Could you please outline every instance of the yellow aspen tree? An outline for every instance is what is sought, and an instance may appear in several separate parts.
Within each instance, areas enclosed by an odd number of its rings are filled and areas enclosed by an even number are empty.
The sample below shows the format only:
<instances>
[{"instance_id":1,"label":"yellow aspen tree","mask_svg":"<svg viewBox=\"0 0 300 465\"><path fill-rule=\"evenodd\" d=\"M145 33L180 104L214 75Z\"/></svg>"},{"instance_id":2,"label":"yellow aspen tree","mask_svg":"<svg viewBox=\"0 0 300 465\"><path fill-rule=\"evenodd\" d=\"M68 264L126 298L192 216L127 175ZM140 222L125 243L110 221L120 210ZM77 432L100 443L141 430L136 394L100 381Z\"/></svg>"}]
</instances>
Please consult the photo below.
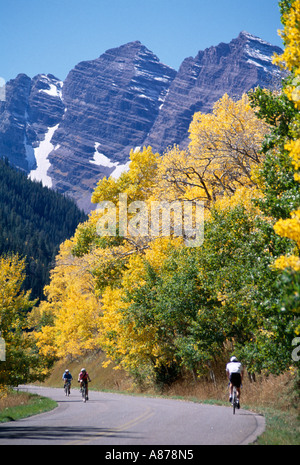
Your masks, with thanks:
<instances>
[{"instance_id":1,"label":"yellow aspen tree","mask_svg":"<svg viewBox=\"0 0 300 465\"><path fill-rule=\"evenodd\" d=\"M41 320L45 314L52 316L53 323L42 326L41 330L35 333L36 340L41 353L45 355L60 357L68 356L76 357L96 348L99 328L100 307L95 292L95 285L92 273L94 263L90 255L82 258L74 257L71 252L74 242L69 240L62 244L56 260L56 266L52 271L50 284L45 289L47 300L42 302L39 309Z\"/></svg>"},{"instance_id":2,"label":"yellow aspen tree","mask_svg":"<svg viewBox=\"0 0 300 465\"><path fill-rule=\"evenodd\" d=\"M174 147L168 151L159 162L158 169L162 185L160 191L171 192L166 189L167 185L172 186L172 195L181 198L204 200L209 208L218 198L226 194L230 196L241 186L254 186L255 182L252 177L252 171L261 161L261 145L264 137L269 131L268 125L257 117L250 105L249 100L246 95L236 102L226 94L215 105L211 114L195 113L189 129L190 135L190 141L188 149L184 150Z\"/></svg>"}]
</instances>

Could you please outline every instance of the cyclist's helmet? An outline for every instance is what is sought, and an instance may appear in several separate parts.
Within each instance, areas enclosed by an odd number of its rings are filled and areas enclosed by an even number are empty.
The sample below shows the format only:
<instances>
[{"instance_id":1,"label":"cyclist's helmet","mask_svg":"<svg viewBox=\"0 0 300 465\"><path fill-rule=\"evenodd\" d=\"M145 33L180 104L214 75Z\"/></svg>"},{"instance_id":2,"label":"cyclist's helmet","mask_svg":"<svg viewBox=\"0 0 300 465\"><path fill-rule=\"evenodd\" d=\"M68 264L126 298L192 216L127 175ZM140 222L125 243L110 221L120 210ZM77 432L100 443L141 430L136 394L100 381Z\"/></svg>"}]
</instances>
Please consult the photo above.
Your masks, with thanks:
<instances>
[{"instance_id":1,"label":"cyclist's helmet","mask_svg":"<svg viewBox=\"0 0 300 465\"><path fill-rule=\"evenodd\" d=\"M234 355L232 358L231 356L230 362L237 362L238 361L236 357Z\"/></svg>"},{"instance_id":2,"label":"cyclist's helmet","mask_svg":"<svg viewBox=\"0 0 300 465\"><path fill-rule=\"evenodd\" d=\"M68 370L67 368L65 371L66 373L70 371Z\"/></svg>"},{"instance_id":3,"label":"cyclist's helmet","mask_svg":"<svg viewBox=\"0 0 300 465\"><path fill-rule=\"evenodd\" d=\"M83 368L82 367L81 372L86 372L86 370L87 369Z\"/></svg>"}]
</instances>

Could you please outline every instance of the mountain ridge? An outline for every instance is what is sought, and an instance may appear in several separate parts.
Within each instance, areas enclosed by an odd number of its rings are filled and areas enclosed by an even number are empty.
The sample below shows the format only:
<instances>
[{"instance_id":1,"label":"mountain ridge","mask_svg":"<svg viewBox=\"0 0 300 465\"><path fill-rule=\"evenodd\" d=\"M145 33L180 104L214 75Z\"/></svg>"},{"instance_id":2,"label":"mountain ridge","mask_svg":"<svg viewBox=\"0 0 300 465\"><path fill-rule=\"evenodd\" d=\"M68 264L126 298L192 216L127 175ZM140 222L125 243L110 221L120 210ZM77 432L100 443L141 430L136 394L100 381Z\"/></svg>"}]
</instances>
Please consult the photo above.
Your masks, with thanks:
<instances>
[{"instance_id":1,"label":"mountain ridge","mask_svg":"<svg viewBox=\"0 0 300 465\"><path fill-rule=\"evenodd\" d=\"M175 144L185 146L188 142L188 128L195 111L210 112L213 104L225 93L238 97L255 86L274 87L274 81L280 81L280 73L270 60L273 53L282 53L281 49L243 30L230 44L221 43L198 52L196 56L185 58L178 71L162 63L157 56L138 40L108 50L94 60L82 61L71 70L63 81L50 74L40 74L31 79L22 73L6 84L6 102L0 102L0 155L8 158L10 162L28 173L32 179L42 180L43 184L71 196L87 212L92 208L90 201L91 194L97 183L103 176L117 176L128 167L130 149L151 145L154 151L162 153L169 146Z\"/></svg>"}]
</instances>

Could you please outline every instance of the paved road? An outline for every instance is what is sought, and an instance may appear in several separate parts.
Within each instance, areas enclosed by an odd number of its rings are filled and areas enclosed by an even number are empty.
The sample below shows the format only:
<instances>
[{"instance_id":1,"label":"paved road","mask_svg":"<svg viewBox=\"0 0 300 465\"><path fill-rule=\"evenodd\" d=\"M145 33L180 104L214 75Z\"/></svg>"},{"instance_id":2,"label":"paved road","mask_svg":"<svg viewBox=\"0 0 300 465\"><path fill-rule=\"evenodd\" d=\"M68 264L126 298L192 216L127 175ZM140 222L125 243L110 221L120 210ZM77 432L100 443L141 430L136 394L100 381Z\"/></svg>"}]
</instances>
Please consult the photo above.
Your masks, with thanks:
<instances>
[{"instance_id":1,"label":"paved road","mask_svg":"<svg viewBox=\"0 0 300 465\"><path fill-rule=\"evenodd\" d=\"M0 424L0 445L107 445L111 446L120 445L165 445L169 446L192 445L219 445L248 444L254 441L263 431L265 425L264 418L251 412L241 409L233 416L231 407L205 405L182 401L158 398L151 398L90 391L89 400L86 404L82 402L78 389L73 389L69 398L65 397L62 389L30 387L30 391L53 399L58 402L58 407L50 412L34 416L18 421Z\"/></svg>"}]
</instances>

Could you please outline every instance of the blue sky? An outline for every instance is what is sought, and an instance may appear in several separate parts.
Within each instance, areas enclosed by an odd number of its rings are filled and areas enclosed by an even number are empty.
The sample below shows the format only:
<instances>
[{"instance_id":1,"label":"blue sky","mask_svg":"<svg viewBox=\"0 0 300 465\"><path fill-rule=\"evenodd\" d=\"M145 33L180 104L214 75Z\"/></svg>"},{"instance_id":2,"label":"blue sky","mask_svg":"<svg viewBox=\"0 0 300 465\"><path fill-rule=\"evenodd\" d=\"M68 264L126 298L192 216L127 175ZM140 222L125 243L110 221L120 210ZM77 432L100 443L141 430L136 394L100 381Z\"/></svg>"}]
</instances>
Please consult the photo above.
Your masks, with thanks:
<instances>
[{"instance_id":1,"label":"blue sky","mask_svg":"<svg viewBox=\"0 0 300 465\"><path fill-rule=\"evenodd\" d=\"M277 0L80 0L0 0L0 74L6 81L21 73L25 73L31 77L40 73L50 73L63 80L67 74L78 62L96 58L107 50L138 39L159 57L163 63L178 69L184 58L196 55L198 51L221 42L229 42L233 38L237 37L240 31L245 30L266 40L272 44L282 46L282 42L277 33L281 26L279 9Z\"/></svg>"}]
</instances>

